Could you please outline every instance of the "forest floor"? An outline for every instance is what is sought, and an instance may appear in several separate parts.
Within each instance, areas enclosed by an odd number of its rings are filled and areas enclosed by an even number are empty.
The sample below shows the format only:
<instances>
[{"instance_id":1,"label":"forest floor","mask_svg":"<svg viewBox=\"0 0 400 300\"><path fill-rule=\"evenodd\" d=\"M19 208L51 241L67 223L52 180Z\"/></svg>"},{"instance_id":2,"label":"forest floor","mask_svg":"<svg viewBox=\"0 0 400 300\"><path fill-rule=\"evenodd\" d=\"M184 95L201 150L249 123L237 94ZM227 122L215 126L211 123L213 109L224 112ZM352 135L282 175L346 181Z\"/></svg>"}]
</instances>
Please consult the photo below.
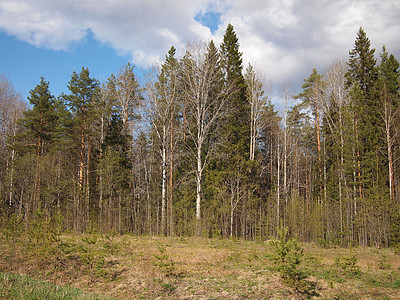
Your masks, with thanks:
<instances>
[{"instance_id":1,"label":"forest floor","mask_svg":"<svg viewBox=\"0 0 400 300\"><path fill-rule=\"evenodd\" d=\"M20 274L63 286L73 287L87 292L118 299L300 299L304 298L327 299L400 299L400 256L392 249L360 248L325 248L312 244L302 244L304 255L300 268L308 275L306 281L312 289L300 291L282 280L278 269L273 259L273 249L269 242L245 241L241 240L168 237L139 237L127 235L118 236L95 234L63 234L58 238L56 247L52 244L39 244L33 248L26 239L6 239L4 235L0 235L0 271L3 272L0 281L0 299L6 298L10 274Z\"/></svg>"}]
</instances>

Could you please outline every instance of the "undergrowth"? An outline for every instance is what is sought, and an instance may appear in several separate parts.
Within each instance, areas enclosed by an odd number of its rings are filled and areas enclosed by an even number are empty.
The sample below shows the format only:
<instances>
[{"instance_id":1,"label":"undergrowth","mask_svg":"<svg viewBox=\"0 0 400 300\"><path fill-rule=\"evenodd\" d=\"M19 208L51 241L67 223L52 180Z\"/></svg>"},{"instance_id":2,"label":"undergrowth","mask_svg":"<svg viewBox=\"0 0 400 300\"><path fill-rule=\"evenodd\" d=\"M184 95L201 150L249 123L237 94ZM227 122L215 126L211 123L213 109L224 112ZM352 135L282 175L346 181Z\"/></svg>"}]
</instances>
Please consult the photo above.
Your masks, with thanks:
<instances>
[{"instance_id":1,"label":"undergrowth","mask_svg":"<svg viewBox=\"0 0 400 300\"><path fill-rule=\"evenodd\" d=\"M108 297L86 293L76 288L56 285L48 282L24 276L0 272L0 299L105 299L115 299Z\"/></svg>"},{"instance_id":2,"label":"undergrowth","mask_svg":"<svg viewBox=\"0 0 400 300\"><path fill-rule=\"evenodd\" d=\"M104 234L91 230L85 234L63 233L58 226L58 219L49 219L38 210L33 226L26 226L23 220L14 215L2 229L0 236L0 260L1 282L0 299L52 299L52 293L62 291L58 299L80 299L81 292L73 288L56 286L32 279L39 278L76 287L87 288L98 294L110 294L119 298L150 299L158 298L162 299L203 298L217 299L222 298L274 299L320 297L326 299L379 298L383 295L400 298L400 257L388 249L371 249L356 248L351 251L341 248L331 248L299 243L296 239L290 238L286 229L280 228L278 237L269 242L218 239L120 235L114 232ZM29 298L22 293L26 289L37 294L36 298ZM31 277L19 277L10 273L24 274Z\"/></svg>"}]
</instances>

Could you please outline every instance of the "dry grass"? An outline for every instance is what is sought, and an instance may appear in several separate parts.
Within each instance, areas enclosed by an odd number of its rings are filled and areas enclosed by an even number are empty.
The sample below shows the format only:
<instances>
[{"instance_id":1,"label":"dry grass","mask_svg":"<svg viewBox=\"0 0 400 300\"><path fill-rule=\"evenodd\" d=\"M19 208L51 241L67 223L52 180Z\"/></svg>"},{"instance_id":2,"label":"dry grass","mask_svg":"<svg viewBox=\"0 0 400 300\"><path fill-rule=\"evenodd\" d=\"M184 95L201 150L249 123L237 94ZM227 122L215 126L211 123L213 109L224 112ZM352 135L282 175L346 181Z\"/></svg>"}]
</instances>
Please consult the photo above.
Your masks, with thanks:
<instances>
[{"instance_id":1,"label":"dry grass","mask_svg":"<svg viewBox=\"0 0 400 300\"><path fill-rule=\"evenodd\" d=\"M270 256L272 251L268 243L256 242L195 238L118 236L112 237L97 235L94 244L88 243L82 235L66 234L62 237L57 251L40 258L28 254L22 240L12 250L5 238L1 239L0 248L0 271L23 274L48 280L57 284L74 286L88 292L110 296L121 299L293 299L306 298L310 295L296 293L282 282L278 272ZM316 283L318 296L313 298L330 299L400 299L400 256L389 249L356 248L351 250L339 248L326 249L310 244L305 244L303 268L308 272L310 280ZM355 255L360 274L351 274L337 265L337 260Z\"/></svg>"}]
</instances>

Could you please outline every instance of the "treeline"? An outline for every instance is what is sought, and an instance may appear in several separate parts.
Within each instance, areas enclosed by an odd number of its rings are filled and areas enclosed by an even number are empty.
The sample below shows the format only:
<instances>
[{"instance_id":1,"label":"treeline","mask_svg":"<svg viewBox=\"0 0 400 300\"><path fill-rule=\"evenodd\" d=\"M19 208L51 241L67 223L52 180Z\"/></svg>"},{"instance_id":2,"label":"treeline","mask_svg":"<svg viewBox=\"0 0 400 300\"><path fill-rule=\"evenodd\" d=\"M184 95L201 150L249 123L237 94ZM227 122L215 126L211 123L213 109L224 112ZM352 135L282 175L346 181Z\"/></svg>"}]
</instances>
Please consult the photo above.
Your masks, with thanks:
<instances>
[{"instance_id":1,"label":"treeline","mask_svg":"<svg viewBox=\"0 0 400 300\"><path fill-rule=\"evenodd\" d=\"M391 246L400 242L400 167L399 62L383 48L377 59L364 30L360 28L347 63L336 60L322 74L314 69L298 95L291 95L288 87L283 86L281 96L282 109L279 113L271 103L271 84L251 64L244 70L238 39L230 24L221 45L197 43L188 46L182 59L175 58L175 48L171 47L162 66L150 69L142 85L136 78L133 65L128 64L102 84L91 76L88 68L73 73L68 84L69 94L52 95L44 78L30 93L28 110L5 77L1 78L0 95L1 131L0 150L2 227L15 215L28 226L35 219L35 210L43 211L48 219L58 219L64 228L80 232L91 230L137 234L194 235L251 239L264 239L276 234L276 228L283 222L291 234L305 241L319 242L325 245L351 245Z\"/></svg>"}]
</instances>

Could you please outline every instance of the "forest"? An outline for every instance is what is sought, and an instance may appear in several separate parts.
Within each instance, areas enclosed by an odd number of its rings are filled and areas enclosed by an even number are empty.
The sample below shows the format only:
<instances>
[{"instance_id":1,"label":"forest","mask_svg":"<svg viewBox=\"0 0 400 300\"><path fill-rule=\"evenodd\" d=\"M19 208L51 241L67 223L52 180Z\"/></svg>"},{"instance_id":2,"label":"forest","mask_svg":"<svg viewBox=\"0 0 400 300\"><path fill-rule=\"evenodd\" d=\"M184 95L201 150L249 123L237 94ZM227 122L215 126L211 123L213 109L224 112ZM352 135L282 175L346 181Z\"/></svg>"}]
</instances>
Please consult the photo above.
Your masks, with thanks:
<instances>
[{"instance_id":1,"label":"forest","mask_svg":"<svg viewBox=\"0 0 400 300\"><path fill-rule=\"evenodd\" d=\"M55 226L78 233L92 231L118 234L217 237L251 240L266 240L277 234L277 228L281 225L288 229L289 234L304 242L313 242L326 246L359 246L390 247L400 244L400 88L399 62L384 46L378 55L363 28L358 31L347 61L336 59L324 70L311 69L299 94L293 95L288 86L283 85L279 95L280 109L272 103L272 82L253 65L244 66L237 36L232 25L228 25L222 44L195 42L188 45L182 58L176 58L176 48L171 47L161 65L150 68L142 80L135 75L135 65L128 63L105 82L93 78L87 68L73 72L67 86L69 92L56 96L51 93L48 82L42 77L29 93L28 102L17 93L4 73L0 79L0 229L19 219L28 229L41 214Z\"/></svg>"}]
</instances>

